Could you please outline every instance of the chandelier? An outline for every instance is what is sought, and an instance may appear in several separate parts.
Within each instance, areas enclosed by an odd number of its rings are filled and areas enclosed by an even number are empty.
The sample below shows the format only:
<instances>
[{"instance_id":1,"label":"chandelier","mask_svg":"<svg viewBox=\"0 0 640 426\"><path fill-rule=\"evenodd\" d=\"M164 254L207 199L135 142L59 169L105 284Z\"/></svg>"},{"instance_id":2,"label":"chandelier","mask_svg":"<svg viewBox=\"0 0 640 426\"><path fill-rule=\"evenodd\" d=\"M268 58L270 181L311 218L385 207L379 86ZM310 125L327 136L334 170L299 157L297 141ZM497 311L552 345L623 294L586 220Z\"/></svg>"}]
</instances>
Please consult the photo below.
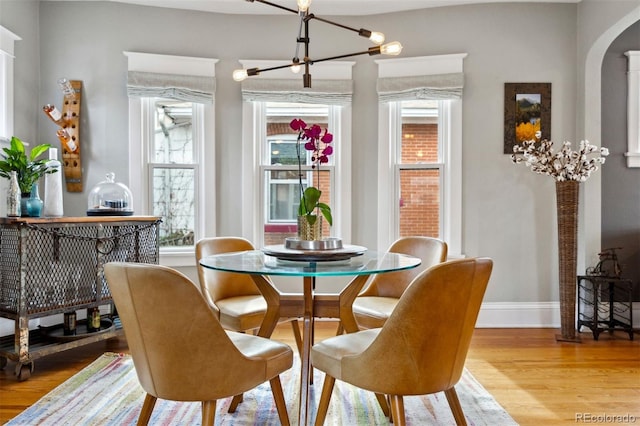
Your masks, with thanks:
<instances>
[{"instance_id":1,"label":"chandelier","mask_svg":"<svg viewBox=\"0 0 640 426\"><path fill-rule=\"evenodd\" d=\"M251 2L259 2L299 15L300 23L296 44L295 54L290 64L264 68L237 69L233 73L233 80L242 81L251 76L259 75L260 73L289 67L293 73L298 73L303 65L304 67L303 84L305 88L311 88L311 81L310 66L316 63L367 54L371 56L379 54L398 55L402 49L402 45L398 41L384 44L385 36L379 32L373 32L363 28L357 29L319 17L309 12L310 0L297 0L298 10L279 5L266 0L245 0ZM309 23L312 19L341 28L355 32L360 36L368 38L375 45L363 51L339 55L318 59L311 58L309 52ZM300 58L300 45L304 46L304 56Z\"/></svg>"}]
</instances>

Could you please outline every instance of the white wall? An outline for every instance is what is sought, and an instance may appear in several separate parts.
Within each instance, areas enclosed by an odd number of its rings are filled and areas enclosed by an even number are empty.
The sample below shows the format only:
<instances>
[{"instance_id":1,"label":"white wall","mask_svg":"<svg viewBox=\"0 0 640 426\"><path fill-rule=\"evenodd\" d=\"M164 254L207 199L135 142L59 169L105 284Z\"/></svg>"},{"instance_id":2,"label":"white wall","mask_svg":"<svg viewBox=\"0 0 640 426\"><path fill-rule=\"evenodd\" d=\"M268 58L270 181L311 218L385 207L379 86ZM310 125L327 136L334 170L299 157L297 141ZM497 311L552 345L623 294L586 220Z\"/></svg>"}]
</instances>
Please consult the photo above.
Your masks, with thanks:
<instances>
[{"instance_id":1,"label":"white wall","mask_svg":"<svg viewBox=\"0 0 640 426\"><path fill-rule=\"evenodd\" d=\"M551 178L535 175L524 167L511 164L508 156L503 154L503 88L505 82L552 82L552 139L557 140L597 139L580 118L593 104L584 105L582 78L586 52L598 35L634 9L622 0L623 6L612 8L603 25L593 28L587 25L603 8L589 5L537 3L495 4L447 7L365 17L338 17L336 21L383 31L389 39L400 40L404 44L403 56L419 56L466 52L463 129L463 252L468 256L490 256L496 261L486 299L486 303L554 303L558 300L554 186ZM39 39L34 41L32 29L24 33L25 23L17 25L8 9L18 8L18 2L1 0L0 23L25 39L16 61L23 70L34 57L39 60L39 81L30 74L20 78L15 97L30 95L25 87L40 86L21 114L37 117L38 142L56 143L53 126L39 111L43 103L61 100L56 81L59 76L84 81L83 154L85 193L65 195L65 214L83 216L86 209L86 193L110 170L123 180L128 174L126 59L122 51L136 51L217 58L217 167L218 196L217 227L220 235L239 235L241 230L234 200L240 179L241 102L240 87L229 77L239 58L282 59L292 57L297 26L290 16L235 16L98 2L41 2L34 24L39 28ZM352 243L375 248L376 198L363 195L375 194L377 125L376 66L370 57L358 57L354 71L355 87L353 109L353 187L359 189L354 194ZM365 40L319 23L311 23L312 55L318 57L357 50L368 46ZM33 133L33 120L20 119L15 125L16 135Z\"/></svg>"}]
</instances>

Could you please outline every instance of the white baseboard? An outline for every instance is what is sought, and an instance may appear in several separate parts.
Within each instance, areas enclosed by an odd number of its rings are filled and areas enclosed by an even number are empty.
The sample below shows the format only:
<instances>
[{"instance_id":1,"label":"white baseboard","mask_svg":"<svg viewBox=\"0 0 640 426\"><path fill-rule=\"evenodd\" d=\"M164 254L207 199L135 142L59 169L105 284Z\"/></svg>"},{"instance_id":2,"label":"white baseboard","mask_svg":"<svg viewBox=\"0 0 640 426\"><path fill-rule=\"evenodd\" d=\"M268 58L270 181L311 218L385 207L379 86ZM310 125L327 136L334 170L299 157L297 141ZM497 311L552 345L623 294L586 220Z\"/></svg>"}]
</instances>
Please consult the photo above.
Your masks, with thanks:
<instances>
[{"instance_id":1,"label":"white baseboard","mask_svg":"<svg viewBox=\"0 0 640 426\"><path fill-rule=\"evenodd\" d=\"M482 305L476 325L479 328L560 328L560 321L559 302L487 302ZM14 333L14 325L13 321L0 318L0 336ZM633 311L633 327L636 329L640 328L640 303L636 302ZM54 319L49 317L42 319L44 325L54 324L61 321L61 316ZM29 328L34 328L41 324L41 320L32 320ZM83 312L79 312L80 317Z\"/></svg>"},{"instance_id":2,"label":"white baseboard","mask_svg":"<svg viewBox=\"0 0 640 426\"><path fill-rule=\"evenodd\" d=\"M555 328L560 327L560 313L559 302L487 302L482 305L476 325L479 328ZM636 303L633 309L633 328L640 328L640 303Z\"/></svg>"}]
</instances>

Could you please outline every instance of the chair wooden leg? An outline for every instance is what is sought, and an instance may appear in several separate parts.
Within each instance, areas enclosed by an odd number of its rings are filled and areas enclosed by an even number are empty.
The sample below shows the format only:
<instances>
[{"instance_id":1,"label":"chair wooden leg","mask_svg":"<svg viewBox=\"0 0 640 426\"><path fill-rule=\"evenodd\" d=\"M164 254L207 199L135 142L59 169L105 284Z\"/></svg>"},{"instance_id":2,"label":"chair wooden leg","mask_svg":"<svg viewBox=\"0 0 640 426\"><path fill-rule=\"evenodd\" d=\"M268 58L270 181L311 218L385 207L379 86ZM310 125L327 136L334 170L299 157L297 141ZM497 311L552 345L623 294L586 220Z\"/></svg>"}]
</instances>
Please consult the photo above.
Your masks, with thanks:
<instances>
[{"instance_id":1,"label":"chair wooden leg","mask_svg":"<svg viewBox=\"0 0 640 426\"><path fill-rule=\"evenodd\" d=\"M454 387L452 387L444 391L446 397L455 420L458 426L465 426L467 425L465 417L458 398L457 393Z\"/></svg>"},{"instance_id":2,"label":"chair wooden leg","mask_svg":"<svg viewBox=\"0 0 640 426\"><path fill-rule=\"evenodd\" d=\"M216 400L210 401L202 401L202 426L213 426L215 422Z\"/></svg>"},{"instance_id":3,"label":"chair wooden leg","mask_svg":"<svg viewBox=\"0 0 640 426\"><path fill-rule=\"evenodd\" d=\"M336 336L342 335L344 333L344 329L341 321L339 321L336 333Z\"/></svg>"},{"instance_id":4,"label":"chair wooden leg","mask_svg":"<svg viewBox=\"0 0 640 426\"><path fill-rule=\"evenodd\" d=\"M395 425L400 426L405 426L406 424L404 409L403 398L401 395L393 395L390 397L391 405L391 415L393 419Z\"/></svg>"},{"instance_id":5,"label":"chair wooden leg","mask_svg":"<svg viewBox=\"0 0 640 426\"><path fill-rule=\"evenodd\" d=\"M237 407L243 400L243 394L238 394L240 395L235 395L232 400L228 409L228 413L233 413L236 411Z\"/></svg>"},{"instance_id":6,"label":"chair wooden leg","mask_svg":"<svg viewBox=\"0 0 640 426\"><path fill-rule=\"evenodd\" d=\"M322 426L324 423L328 409L329 404L332 392L335 382L335 378L327 374L326 374L319 403L318 404L317 413L316 415L315 426Z\"/></svg>"},{"instance_id":7,"label":"chair wooden leg","mask_svg":"<svg viewBox=\"0 0 640 426\"><path fill-rule=\"evenodd\" d=\"M142 407L141 412L138 418L137 425L142 426L146 426L148 423L155 405L157 398L147 393Z\"/></svg>"},{"instance_id":8,"label":"chair wooden leg","mask_svg":"<svg viewBox=\"0 0 640 426\"><path fill-rule=\"evenodd\" d=\"M295 340L298 351L301 357L302 355L302 338L299 326L298 320L296 319L295 319L291 321L291 323Z\"/></svg>"},{"instance_id":9,"label":"chair wooden leg","mask_svg":"<svg viewBox=\"0 0 640 426\"><path fill-rule=\"evenodd\" d=\"M270 380L270 383L275 403L279 417L280 422L282 426L290 426L289 418L282 388L280 379L279 375Z\"/></svg>"},{"instance_id":10,"label":"chair wooden leg","mask_svg":"<svg viewBox=\"0 0 640 426\"><path fill-rule=\"evenodd\" d=\"M389 404L388 406L387 400L385 395L383 394L376 393L375 395L377 400L383 412L386 417L390 417Z\"/></svg>"}]
</instances>

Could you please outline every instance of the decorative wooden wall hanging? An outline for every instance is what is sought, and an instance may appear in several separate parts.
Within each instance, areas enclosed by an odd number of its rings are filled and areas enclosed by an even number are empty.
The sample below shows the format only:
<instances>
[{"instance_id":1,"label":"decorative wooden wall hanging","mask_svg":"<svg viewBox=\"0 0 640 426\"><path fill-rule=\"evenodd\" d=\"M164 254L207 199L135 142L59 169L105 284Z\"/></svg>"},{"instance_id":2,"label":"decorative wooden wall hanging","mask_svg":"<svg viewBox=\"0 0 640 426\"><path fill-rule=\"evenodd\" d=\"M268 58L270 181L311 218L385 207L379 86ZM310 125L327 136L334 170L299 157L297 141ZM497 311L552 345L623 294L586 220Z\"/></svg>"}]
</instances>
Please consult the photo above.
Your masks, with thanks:
<instances>
[{"instance_id":1,"label":"decorative wooden wall hanging","mask_svg":"<svg viewBox=\"0 0 640 426\"><path fill-rule=\"evenodd\" d=\"M80 131L80 115L82 91L82 81L76 80L71 80L70 82L75 92L75 99L67 96L64 97L62 109L62 113L65 123L63 127L76 147L75 151L71 152L62 143L62 163L64 171L66 186L68 192L82 192L83 188L82 183L82 179Z\"/></svg>"}]
</instances>

